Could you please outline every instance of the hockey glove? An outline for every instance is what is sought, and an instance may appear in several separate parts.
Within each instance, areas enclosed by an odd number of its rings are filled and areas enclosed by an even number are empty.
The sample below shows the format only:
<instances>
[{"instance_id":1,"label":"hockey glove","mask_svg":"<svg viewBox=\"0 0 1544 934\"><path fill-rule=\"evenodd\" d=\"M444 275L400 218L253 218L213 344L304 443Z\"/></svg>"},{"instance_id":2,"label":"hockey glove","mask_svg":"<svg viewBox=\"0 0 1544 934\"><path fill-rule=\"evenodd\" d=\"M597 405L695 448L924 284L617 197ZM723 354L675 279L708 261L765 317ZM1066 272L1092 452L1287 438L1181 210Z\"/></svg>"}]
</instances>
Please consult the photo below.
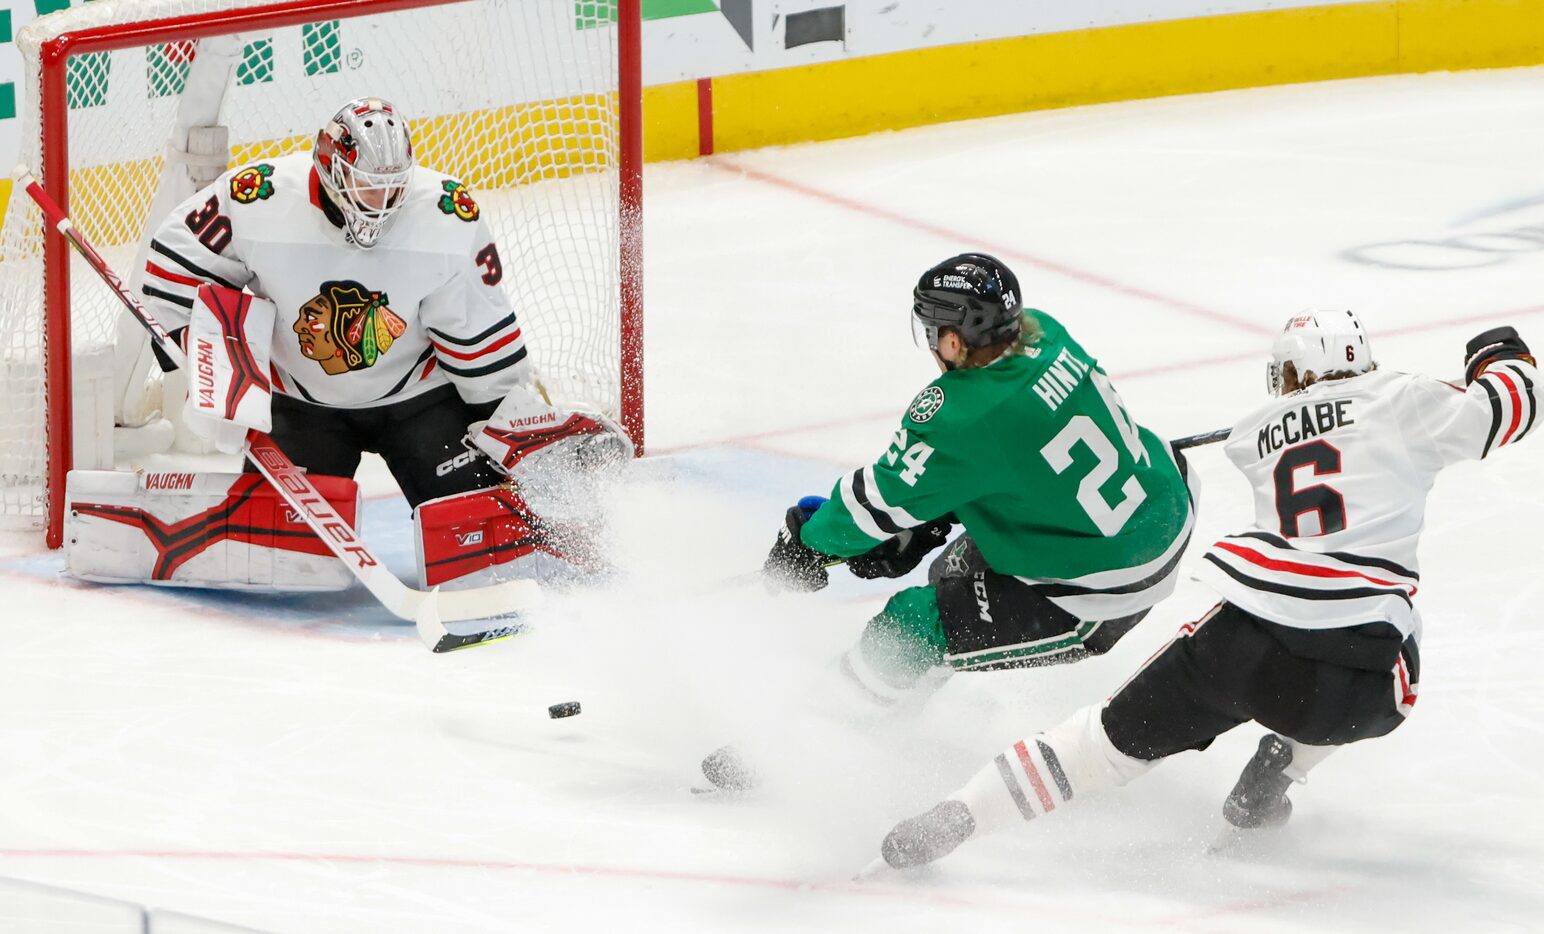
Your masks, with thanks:
<instances>
[{"instance_id":1,"label":"hockey glove","mask_svg":"<svg viewBox=\"0 0 1544 934\"><path fill-rule=\"evenodd\" d=\"M464 444L487 455L491 461L507 474L514 476L526 459L540 460L559 471L592 471L629 460L634 452L632 442L621 428L604 415L578 406L560 407L550 404L534 385L517 385L508 393L488 419L470 426Z\"/></svg>"},{"instance_id":2,"label":"hockey glove","mask_svg":"<svg viewBox=\"0 0 1544 934\"><path fill-rule=\"evenodd\" d=\"M787 511L784 524L764 564L763 572L770 581L789 589L813 592L824 588L829 582L829 576L826 568L834 559L805 545L801 538L802 529L809 519L826 501L825 497L808 496L801 499L798 504Z\"/></svg>"},{"instance_id":3,"label":"hockey glove","mask_svg":"<svg viewBox=\"0 0 1544 934\"><path fill-rule=\"evenodd\" d=\"M855 576L866 579L900 577L914 570L926 555L946 542L952 530L952 517L945 516L915 528L902 531L867 553L848 559L847 566Z\"/></svg>"},{"instance_id":4,"label":"hockey glove","mask_svg":"<svg viewBox=\"0 0 1544 934\"><path fill-rule=\"evenodd\" d=\"M1476 336L1466 344L1465 361L1465 384L1471 383L1483 373L1490 364L1508 359L1521 359L1534 366L1535 361L1527 346L1513 327L1503 326L1486 331Z\"/></svg>"}]
</instances>

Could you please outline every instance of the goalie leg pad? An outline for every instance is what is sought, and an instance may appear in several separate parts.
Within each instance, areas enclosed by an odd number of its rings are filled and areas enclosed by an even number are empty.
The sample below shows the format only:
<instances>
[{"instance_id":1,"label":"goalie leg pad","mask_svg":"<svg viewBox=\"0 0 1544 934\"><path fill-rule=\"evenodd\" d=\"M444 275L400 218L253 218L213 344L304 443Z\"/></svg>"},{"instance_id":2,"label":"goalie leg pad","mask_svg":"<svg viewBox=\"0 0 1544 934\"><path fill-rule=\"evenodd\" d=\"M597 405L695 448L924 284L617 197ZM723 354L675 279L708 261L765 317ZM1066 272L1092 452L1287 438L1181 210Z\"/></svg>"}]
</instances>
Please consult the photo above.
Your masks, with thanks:
<instances>
[{"instance_id":1,"label":"goalie leg pad","mask_svg":"<svg viewBox=\"0 0 1544 934\"><path fill-rule=\"evenodd\" d=\"M285 592L343 590L351 585L354 577L260 475L168 472L71 471L67 477L66 568L76 578L107 583L133 583ZM351 525L357 522L359 494L355 481L346 478L317 476L311 478L318 490Z\"/></svg>"},{"instance_id":2,"label":"goalie leg pad","mask_svg":"<svg viewBox=\"0 0 1544 934\"><path fill-rule=\"evenodd\" d=\"M420 504L414 512L415 537L419 571L419 586L426 589L453 581L464 581L470 576L489 569L498 569L519 559L539 554L563 557L550 543L539 518L533 513L519 494L505 485L437 498Z\"/></svg>"}]
</instances>

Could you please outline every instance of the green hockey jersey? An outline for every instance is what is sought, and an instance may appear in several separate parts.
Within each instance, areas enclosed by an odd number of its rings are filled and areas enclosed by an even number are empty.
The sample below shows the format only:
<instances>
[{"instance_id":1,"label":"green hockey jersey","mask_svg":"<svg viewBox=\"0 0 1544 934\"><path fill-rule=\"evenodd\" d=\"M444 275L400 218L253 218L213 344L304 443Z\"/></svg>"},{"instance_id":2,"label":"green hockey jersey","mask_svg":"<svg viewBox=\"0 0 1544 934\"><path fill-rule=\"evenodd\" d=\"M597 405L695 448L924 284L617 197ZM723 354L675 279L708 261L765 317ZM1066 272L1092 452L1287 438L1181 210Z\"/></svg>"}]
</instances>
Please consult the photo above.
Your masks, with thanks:
<instances>
[{"instance_id":1,"label":"green hockey jersey","mask_svg":"<svg viewBox=\"0 0 1544 934\"><path fill-rule=\"evenodd\" d=\"M1029 308L1019 347L986 367L945 372L915 396L888 450L875 462L840 478L830 498L803 527L802 541L819 552L846 557L864 553L899 531L951 514L962 524L995 572L1053 585L1047 595L1073 597L1099 593L1117 600L1058 602L1083 618L1105 618L1147 607L1173 588L1173 572L1193 524L1191 493L1168 444L1134 421L1099 364L1049 314ZM1143 595L1162 581L1162 592Z\"/></svg>"}]
</instances>

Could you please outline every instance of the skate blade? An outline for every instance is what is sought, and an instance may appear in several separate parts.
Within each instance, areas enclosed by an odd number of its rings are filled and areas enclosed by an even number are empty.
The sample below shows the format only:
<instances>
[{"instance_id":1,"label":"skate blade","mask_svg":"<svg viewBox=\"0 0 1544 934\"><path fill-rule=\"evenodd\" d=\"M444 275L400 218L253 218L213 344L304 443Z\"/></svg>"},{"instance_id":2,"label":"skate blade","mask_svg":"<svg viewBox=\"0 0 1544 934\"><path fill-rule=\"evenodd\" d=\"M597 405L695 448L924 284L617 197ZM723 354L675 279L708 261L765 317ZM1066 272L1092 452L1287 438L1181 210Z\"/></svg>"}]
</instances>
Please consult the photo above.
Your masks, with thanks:
<instances>
[{"instance_id":1,"label":"skate blade","mask_svg":"<svg viewBox=\"0 0 1544 934\"><path fill-rule=\"evenodd\" d=\"M1208 856L1226 855L1236 852L1241 849L1244 840L1245 831L1229 825L1223 828L1207 846L1205 851Z\"/></svg>"},{"instance_id":2,"label":"skate blade","mask_svg":"<svg viewBox=\"0 0 1544 934\"><path fill-rule=\"evenodd\" d=\"M862 883L887 874L893 870L882 857L876 857L850 880L855 883Z\"/></svg>"},{"instance_id":3,"label":"skate blade","mask_svg":"<svg viewBox=\"0 0 1544 934\"><path fill-rule=\"evenodd\" d=\"M1239 828L1226 823L1223 828L1206 848L1206 855L1222 857L1244 857L1257 856L1273 850L1280 837L1280 828L1271 827L1253 828Z\"/></svg>"}]
</instances>

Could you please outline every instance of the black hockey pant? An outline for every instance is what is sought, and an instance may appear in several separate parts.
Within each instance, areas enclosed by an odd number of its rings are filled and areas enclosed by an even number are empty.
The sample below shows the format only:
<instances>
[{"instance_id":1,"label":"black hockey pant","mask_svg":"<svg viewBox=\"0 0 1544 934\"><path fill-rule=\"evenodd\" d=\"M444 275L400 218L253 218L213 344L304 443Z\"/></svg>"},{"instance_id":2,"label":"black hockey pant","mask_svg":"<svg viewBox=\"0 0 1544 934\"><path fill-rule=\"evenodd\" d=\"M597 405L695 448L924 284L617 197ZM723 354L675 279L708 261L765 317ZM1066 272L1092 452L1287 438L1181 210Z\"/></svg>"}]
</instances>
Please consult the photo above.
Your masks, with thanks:
<instances>
[{"instance_id":1,"label":"black hockey pant","mask_svg":"<svg viewBox=\"0 0 1544 934\"><path fill-rule=\"evenodd\" d=\"M1268 622L1223 601L1196 623L1189 624L1111 697L1101 714L1105 731L1116 748L1135 759L1155 760L1186 750L1206 749L1215 737L1251 719L1282 735L1308 745L1338 745L1384 735L1402 724L1416 700L1420 659L1414 638L1405 639L1388 622L1328 630L1303 630Z\"/></svg>"},{"instance_id":2,"label":"black hockey pant","mask_svg":"<svg viewBox=\"0 0 1544 934\"><path fill-rule=\"evenodd\" d=\"M381 454L412 508L430 499L497 485L505 478L481 457L471 454L461 441L470 423L487 417L494 405L474 406L464 402L453 386L446 385L405 401L361 409L347 409L313 404L275 393L272 400L273 438L278 447L299 466L322 475L353 477L365 450Z\"/></svg>"}]
</instances>

